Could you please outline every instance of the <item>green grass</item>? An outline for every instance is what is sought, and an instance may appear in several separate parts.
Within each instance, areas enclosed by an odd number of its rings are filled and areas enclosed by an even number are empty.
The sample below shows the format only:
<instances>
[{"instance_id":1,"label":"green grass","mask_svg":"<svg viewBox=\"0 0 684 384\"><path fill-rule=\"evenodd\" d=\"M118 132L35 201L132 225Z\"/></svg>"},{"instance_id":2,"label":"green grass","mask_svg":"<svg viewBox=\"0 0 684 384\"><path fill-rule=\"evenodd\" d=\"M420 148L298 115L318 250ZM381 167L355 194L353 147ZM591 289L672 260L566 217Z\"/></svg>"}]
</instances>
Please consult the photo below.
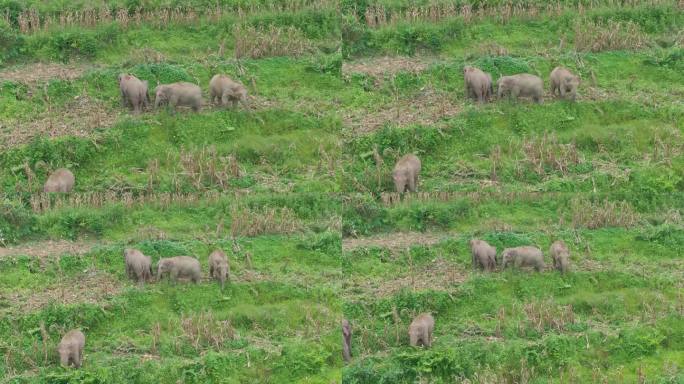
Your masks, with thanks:
<instances>
[{"instance_id":1,"label":"green grass","mask_svg":"<svg viewBox=\"0 0 684 384\"><path fill-rule=\"evenodd\" d=\"M0 0L0 67L13 75L0 81L0 247L0 278L0 383L520 383L612 382L679 383L684 381L682 278L684 185L682 11L674 0L651 5L561 1L562 11L548 15L546 1L515 1L524 14L506 17L508 2L309 1L285 2L261 0L114 1L107 6L154 14L177 7L197 9L198 20L142 23L53 26L33 34L20 32L19 15L32 9L44 17L102 7L92 0L51 2ZM209 79L223 72L245 83L251 96L250 108L222 109L206 104L201 112L154 110L136 116L122 108L115 78L125 71L149 82L152 92L157 84L186 81L201 85L206 103ZM481 106L465 99L461 69L469 64L498 77L525 72L541 75L548 93L550 70L561 64L581 76L579 99L573 103L545 98L543 105L501 99ZM468 242L476 236L498 248L536 244L550 266L549 244L564 239L571 251L571 273L500 270L490 273L473 270ZM137 247L155 263L162 257L193 255L202 263L203 280L197 285L164 281L138 286L126 277L122 254L124 247ZM418 195L394 197L390 174L396 159L411 151L423 161ZM75 327L86 333L85 363L81 369L60 368L56 348L62 334ZM414 315L431 310L437 322L431 349L409 347L407 329ZM39 194L50 170L68 166L76 176L75 191L66 197ZM231 257L231 280L223 291L208 276L207 255L220 247ZM614 28L618 49L575 49L583 31ZM343 364L338 323L344 316L353 324L352 362ZM235 57L239 47L262 38L254 57ZM252 29L258 35L238 37L234 31ZM217 5L224 11L219 19L207 15ZM472 5L473 18L465 19L463 5ZM70 241L77 250L63 251L61 241ZM36 62L49 64L50 73L42 73ZM295 48L275 53L285 42ZM478 18L479 8L492 15Z\"/></svg>"}]
</instances>

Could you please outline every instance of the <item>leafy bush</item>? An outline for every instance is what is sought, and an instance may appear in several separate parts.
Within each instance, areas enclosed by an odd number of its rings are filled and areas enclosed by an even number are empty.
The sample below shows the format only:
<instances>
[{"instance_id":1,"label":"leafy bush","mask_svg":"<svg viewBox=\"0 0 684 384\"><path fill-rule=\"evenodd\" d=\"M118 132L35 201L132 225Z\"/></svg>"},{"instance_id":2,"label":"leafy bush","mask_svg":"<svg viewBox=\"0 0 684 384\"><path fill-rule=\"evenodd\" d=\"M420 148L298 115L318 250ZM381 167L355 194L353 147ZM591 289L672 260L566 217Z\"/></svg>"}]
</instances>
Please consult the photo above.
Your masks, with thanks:
<instances>
[{"instance_id":1,"label":"leafy bush","mask_svg":"<svg viewBox=\"0 0 684 384\"><path fill-rule=\"evenodd\" d=\"M36 219L32 212L28 209L19 201L6 198L0 202L0 246L15 242L33 233L33 228L36 222Z\"/></svg>"},{"instance_id":2,"label":"leafy bush","mask_svg":"<svg viewBox=\"0 0 684 384\"><path fill-rule=\"evenodd\" d=\"M23 36L19 35L6 21L0 19L0 47L3 47L0 51L0 65L19 56L25 43Z\"/></svg>"}]
</instances>

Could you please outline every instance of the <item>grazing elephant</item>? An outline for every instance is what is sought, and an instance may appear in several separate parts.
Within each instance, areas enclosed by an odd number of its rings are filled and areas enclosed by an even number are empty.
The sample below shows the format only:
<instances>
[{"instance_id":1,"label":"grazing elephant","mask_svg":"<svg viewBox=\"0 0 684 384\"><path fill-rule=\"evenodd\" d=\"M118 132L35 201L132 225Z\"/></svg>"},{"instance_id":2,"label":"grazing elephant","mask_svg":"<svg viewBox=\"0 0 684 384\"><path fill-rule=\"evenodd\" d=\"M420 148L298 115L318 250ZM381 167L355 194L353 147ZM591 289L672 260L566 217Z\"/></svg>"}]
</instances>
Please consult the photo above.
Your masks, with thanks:
<instances>
[{"instance_id":1,"label":"grazing elephant","mask_svg":"<svg viewBox=\"0 0 684 384\"><path fill-rule=\"evenodd\" d=\"M139 114L144 107L150 106L149 105L148 82L146 80L142 81L133 75L127 74L120 74L118 77L119 84L122 100L122 104L124 107L129 106L133 108L134 113Z\"/></svg>"},{"instance_id":2,"label":"grazing elephant","mask_svg":"<svg viewBox=\"0 0 684 384\"><path fill-rule=\"evenodd\" d=\"M194 283L198 283L201 278L201 269L200 262L195 258L187 256L177 256L175 257L159 259L157 277L160 281L164 274L168 273L171 281L177 281L178 278L189 278Z\"/></svg>"},{"instance_id":3,"label":"grazing elephant","mask_svg":"<svg viewBox=\"0 0 684 384\"><path fill-rule=\"evenodd\" d=\"M211 102L217 101L215 102L225 107L230 101L232 107L236 107L238 102L239 102L246 106L247 98L247 88L242 84L233 80L229 76L217 74L218 75L213 76L209 84Z\"/></svg>"},{"instance_id":4,"label":"grazing elephant","mask_svg":"<svg viewBox=\"0 0 684 384\"><path fill-rule=\"evenodd\" d=\"M567 273L569 269L569 258L570 256L568 248L565 243L561 240L556 240L550 247L550 251L549 251L553 261L554 268L561 272L563 274Z\"/></svg>"},{"instance_id":5,"label":"grazing elephant","mask_svg":"<svg viewBox=\"0 0 684 384\"><path fill-rule=\"evenodd\" d=\"M482 240L476 239L472 239L469 243L471 247L473 267L479 267L485 270L490 271L494 271L496 264L496 248L491 246L486 242Z\"/></svg>"},{"instance_id":6,"label":"grazing elephant","mask_svg":"<svg viewBox=\"0 0 684 384\"><path fill-rule=\"evenodd\" d=\"M399 159L396 164L393 171L393 175L392 175L396 190L398 193L402 193L407 189L411 192L416 192L419 176L421 169L421 162L418 157L412 154L407 154Z\"/></svg>"},{"instance_id":7,"label":"grazing elephant","mask_svg":"<svg viewBox=\"0 0 684 384\"><path fill-rule=\"evenodd\" d=\"M550 74L551 90L552 95L556 96L557 92L561 98L575 101L577 92L580 82L580 78L565 68L561 67L555 67Z\"/></svg>"},{"instance_id":8,"label":"grazing elephant","mask_svg":"<svg viewBox=\"0 0 684 384\"><path fill-rule=\"evenodd\" d=\"M434 319L430 313L422 313L413 320L409 327L409 337L411 346L417 346L421 344L426 347L430 347L432 342L432 335L434 328Z\"/></svg>"},{"instance_id":9,"label":"grazing elephant","mask_svg":"<svg viewBox=\"0 0 684 384\"><path fill-rule=\"evenodd\" d=\"M516 74L518 75L504 76L498 79L497 83L498 89L497 95L500 99L506 94L508 94L515 99L521 96L524 97L531 97L536 103L541 104L543 101L543 80L537 76L529 74Z\"/></svg>"},{"instance_id":10,"label":"grazing elephant","mask_svg":"<svg viewBox=\"0 0 684 384\"><path fill-rule=\"evenodd\" d=\"M343 319L341 324L343 339L342 338L343 344L343 357L345 362L348 363L351 361L351 345L352 331L350 323L347 319Z\"/></svg>"},{"instance_id":11,"label":"grazing elephant","mask_svg":"<svg viewBox=\"0 0 684 384\"><path fill-rule=\"evenodd\" d=\"M222 250L218 249L212 252L209 256L209 273L211 277L219 281L222 289L224 288L224 284L228 275L229 280L230 266L227 256Z\"/></svg>"},{"instance_id":12,"label":"grazing elephant","mask_svg":"<svg viewBox=\"0 0 684 384\"><path fill-rule=\"evenodd\" d=\"M60 362L62 366L68 366L72 365L76 368L78 368L82 365L83 353L85 342L85 335L79 330L74 329L65 334L61 340L57 348L57 351L60 357Z\"/></svg>"},{"instance_id":13,"label":"grazing elephant","mask_svg":"<svg viewBox=\"0 0 684 384\"><path fill-rule=\"evenodd\" d=\"M470 66L464 66L464 79L466 96L474 99L481 103L488 101L488 97L492 95L493 91L492 86L492 80L490 75L477 68Z\"/></svg>"},{"instance_id":14,"label":"grazing elephant","mask_svg":"<svg viewBox=\"0 0 684 384\"><path fill-rule=\"evenodd\" d=\"M508 248L504 249L502 253L502 267L506 267L507 265L512 263L516 268L525 267L533 267L538 273L545 267L544 263L542 251L538 248L531 246L520 246L522 247Z\"/></svg>"},{"instance_id":15,"label":"grazing elephant","mask_svg":"<svg viewBox=\"0 0 684 384\"><path fill-rule=\"evenodd\" d=\"M151 260L149 256L145 256L142 252L136 249L126 248L124 251L124 255L126 272L129 278L134 279L139 283L143 283L146 281L150 281L152 276L152 271Z\"/></svg>"},{"instance_id":16,"label":"grazing elephant","mask_svg":"<svg viewBox=\"0 0 684 384\"><path fill-rule=\"evenodd\" d=\"M72 172L65 168L60 168L51 173L44 185L44 192L57 192L66 193L71 192L74 186L75 182L75 178Z\"/></svg>"},{"instance_id":17,"label":"grazing elephant","mask_svg":"<svg viewBox=\"0 0 684 384\"><path fill-rule=\"evenodd\" d=\"M186 82L179 82L170 84L160 85L156 88L155 104L155 108L164 103L168 103L174 113L177 106L189 106L196 112L201 110L202 96L200 87L194 84Z\"/></svg>"}]
</instances>

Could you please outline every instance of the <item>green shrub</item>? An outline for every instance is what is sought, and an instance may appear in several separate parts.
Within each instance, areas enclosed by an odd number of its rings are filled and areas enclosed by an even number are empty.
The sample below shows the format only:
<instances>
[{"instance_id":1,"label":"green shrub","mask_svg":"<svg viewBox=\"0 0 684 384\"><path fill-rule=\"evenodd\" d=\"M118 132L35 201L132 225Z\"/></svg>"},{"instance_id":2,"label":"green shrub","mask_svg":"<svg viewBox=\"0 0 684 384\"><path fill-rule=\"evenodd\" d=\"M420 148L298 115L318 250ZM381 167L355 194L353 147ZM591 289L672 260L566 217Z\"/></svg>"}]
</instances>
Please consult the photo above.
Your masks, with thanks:
<instances>
[{"instance_id":1,"label":"green shrub","mask_svg":"<svg viewBox=\"0 0 684 384\"><path fill-rule=\"evenodd\" d=\"M25 42L24 38L19 34L5 21L0 18L0 66L6 62L17 58L22 53ZM1 6L0 9L4 9Z\"/></svg>"},{"instance_id":2,"label":"green shrub","mask_svg":"<svg viewBox=\"0 0 684 384\"><path fill-rule=\"evenodd\" d=\"M6 198L0 202L0 247L15 242L34 233L34 227L36 223L36 216L18 200Z\"/></svg>"}]
</instances>

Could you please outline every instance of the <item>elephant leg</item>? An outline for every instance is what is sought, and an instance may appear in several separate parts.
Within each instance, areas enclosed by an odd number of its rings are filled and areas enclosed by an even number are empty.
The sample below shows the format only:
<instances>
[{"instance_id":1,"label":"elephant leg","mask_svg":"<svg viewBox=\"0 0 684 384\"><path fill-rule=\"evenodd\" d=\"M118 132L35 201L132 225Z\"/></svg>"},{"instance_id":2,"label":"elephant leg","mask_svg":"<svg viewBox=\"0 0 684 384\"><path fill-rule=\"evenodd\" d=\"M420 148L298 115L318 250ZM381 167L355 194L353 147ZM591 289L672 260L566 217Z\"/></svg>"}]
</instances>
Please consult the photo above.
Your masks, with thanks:
<instances>
[{"instance_id":1,"label":"elephant leg","mask_svg":"<svg viewBox=\"0 0 684 384\"><path fill-rule=\"evenodd\" d=\"M415 176L409 177L409 181L408 179L409 184L408 187L410 192L416 192L417 177Z\"/></svg>"},{"instance_id":2,"label":"elephant leg","mask_svg":"<svg viewBox=\"0 0 684 384\"><path fill-rule=\"evenodd\" d=\"M511 91L511 98L515 100L517 100L520 92L519 89L515 88L514 87Z\"/></svg>"},{"instance_id":3,"label":"elephant leg","mask_svg":"<svg viewBox=\"0 0 684 384\"><path fill-rule=\"evenodd\" d=\"M172 114L175 114L176 110L176 107L178 103L178 97L174 95L175 96L171 96L168 101L168 104L172 112Z\"/></svg>"},{"instance_id":4,"label":"elephant leg","mask_svg":"<svg viewBox=\"0 0 684 384\"><path fill-rule=\"evenodd\" d=\"M563 98L564 99L567 92L564 86L560 86L562 87L559 87L559 91L561 98Z\"/></svg>"}]
</instances>

